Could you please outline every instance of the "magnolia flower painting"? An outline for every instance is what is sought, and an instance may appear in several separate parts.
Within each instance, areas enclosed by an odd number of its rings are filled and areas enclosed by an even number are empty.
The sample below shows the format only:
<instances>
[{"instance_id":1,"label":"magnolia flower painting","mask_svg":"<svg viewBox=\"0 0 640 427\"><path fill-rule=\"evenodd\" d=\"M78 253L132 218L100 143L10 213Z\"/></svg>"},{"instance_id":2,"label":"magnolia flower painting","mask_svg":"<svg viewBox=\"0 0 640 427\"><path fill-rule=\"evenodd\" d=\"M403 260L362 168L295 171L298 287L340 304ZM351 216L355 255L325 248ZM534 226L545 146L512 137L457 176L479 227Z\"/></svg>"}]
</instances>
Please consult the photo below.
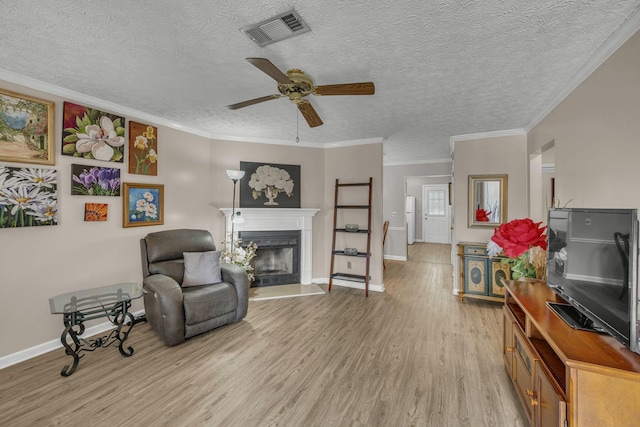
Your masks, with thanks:
<instances>
[{"instance_id":1,"label":"magnolia flower painting","mask_svg":"<svg viewBox=\"0 0 640 427\"><path fill-rule=\"evenodd\" d=\"M63 137L62 154L98 160L116 162L123 162L123 156L125 140L125 118L68 102L64 102L63 119Z\"/></svg>"},{"instance_id":2,"label":"magnolia flower painting","mask_svg":"<svg viewBox=\"0 0 640 427\"><path fill-rule=\"evenodd\" d=\"M95 167L79 165L73 164L72 169L71 195L78 195L105 196L120 196L120 168Z\"/></svg>"},{"instance_id":3,"label":"magnolia flower painting","mask_svg":"<svg viewBox=\"0 0 640 427\"><path fill-rule=\"evenodd\" d=\"M260 163L240 162L240 169L246 172L240 183L240 207L275 207L300 208L300 166L296 165L266 164Z\"/></svg>"},{"instance_id":4,"label":"magnolia flower painting","mask_svg":"<svg viewBox=\"0 0 640 427\"><path fill-rule=\"evenodd\" d=\"M129 123L129 173L153 176L157 176L158 154L157 128L131 121Z\"/></svg>"},{"instance_id":5,"label":"magnolia flower painting","mask_svg":"<svg viewBox=\"0 0 640 427\"><path fill-rule=\"evenodd\" d=\"M0 166L0 228L7 228L48 225L56 225L58 221L57 210L57 172L53 169L23 168L15 168Z\"/></svg>"}]
</instances>

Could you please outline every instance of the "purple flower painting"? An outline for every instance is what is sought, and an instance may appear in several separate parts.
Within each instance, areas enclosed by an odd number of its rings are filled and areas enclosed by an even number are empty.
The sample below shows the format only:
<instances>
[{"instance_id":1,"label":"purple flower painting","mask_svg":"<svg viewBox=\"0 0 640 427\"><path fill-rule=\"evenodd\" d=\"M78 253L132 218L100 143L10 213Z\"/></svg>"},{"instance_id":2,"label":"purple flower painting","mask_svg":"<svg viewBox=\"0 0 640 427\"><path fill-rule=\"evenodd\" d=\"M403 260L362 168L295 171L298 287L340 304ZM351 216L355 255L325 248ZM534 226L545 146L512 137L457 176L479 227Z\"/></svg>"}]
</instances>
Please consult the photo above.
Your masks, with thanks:
<instances>
[{"instance_id":1,"label":"purple flower painting","mask_svg":"<svg viewBox=\"0 0 640 427\"><path fill-rule=\"evenodd\" d=\"M77 195L108 196L120 196L120 169L116 168L100 167L95 167L72 164L72 181L71 186L72 190L71 195Z\"/></svg>"}]
</instances>

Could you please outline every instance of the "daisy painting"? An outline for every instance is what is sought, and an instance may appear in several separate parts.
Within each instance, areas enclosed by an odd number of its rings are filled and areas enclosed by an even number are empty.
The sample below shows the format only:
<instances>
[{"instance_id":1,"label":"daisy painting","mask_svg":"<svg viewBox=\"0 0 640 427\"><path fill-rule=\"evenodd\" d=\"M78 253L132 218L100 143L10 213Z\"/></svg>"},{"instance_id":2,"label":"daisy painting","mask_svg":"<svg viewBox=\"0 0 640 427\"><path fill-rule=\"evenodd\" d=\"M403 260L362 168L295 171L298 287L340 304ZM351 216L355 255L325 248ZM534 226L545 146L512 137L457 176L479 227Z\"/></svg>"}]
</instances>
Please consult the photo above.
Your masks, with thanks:
<instances>
[{"instance_id":1,"label":"daisy painting","mask_svg":"<svg viewBox=\"0 0 640 427\"><path fill-rule=\"evenodd\" d=\"M9 228L48 225L56 225L58 221L57 210L57 172L53 169L25 168L16 168L0 166L0 228Z\"/></svg>"}]
</instances>

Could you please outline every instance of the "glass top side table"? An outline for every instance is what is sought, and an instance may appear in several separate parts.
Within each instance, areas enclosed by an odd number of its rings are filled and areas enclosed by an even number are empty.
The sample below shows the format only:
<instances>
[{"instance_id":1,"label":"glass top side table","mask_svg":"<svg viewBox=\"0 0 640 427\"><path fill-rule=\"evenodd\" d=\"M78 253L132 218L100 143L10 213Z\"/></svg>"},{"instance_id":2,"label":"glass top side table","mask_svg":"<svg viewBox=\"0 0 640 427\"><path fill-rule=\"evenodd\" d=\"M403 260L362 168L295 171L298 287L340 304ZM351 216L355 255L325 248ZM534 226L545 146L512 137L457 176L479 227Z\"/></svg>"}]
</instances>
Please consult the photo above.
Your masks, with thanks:
<instances>
[{"instance_id":1,"label":"glass top side table","mask_svg":"<svg viewBox=\"0 0 640 427\"><path fill-rule=\"evenodd\" d=\"M68 376L75 372L83 352L90 352L102 347L107 347L117 342L121 354L125 357L130 357L134 351L132 347L124 348L124 344L135 322L133 315L128 311L132 300L142 297L145 292L140 284L134 283L123 283L66 293L53 297L49 299L51 314L62 314L65 328L61 336L61 342L65 349L65 353L73 357L72 367L64 366L61 372L61 376ZM106 335L89 340L80 337L85 331L84 321L108 317L108 319L117 327Z\"/></svg>"}]
</instances>

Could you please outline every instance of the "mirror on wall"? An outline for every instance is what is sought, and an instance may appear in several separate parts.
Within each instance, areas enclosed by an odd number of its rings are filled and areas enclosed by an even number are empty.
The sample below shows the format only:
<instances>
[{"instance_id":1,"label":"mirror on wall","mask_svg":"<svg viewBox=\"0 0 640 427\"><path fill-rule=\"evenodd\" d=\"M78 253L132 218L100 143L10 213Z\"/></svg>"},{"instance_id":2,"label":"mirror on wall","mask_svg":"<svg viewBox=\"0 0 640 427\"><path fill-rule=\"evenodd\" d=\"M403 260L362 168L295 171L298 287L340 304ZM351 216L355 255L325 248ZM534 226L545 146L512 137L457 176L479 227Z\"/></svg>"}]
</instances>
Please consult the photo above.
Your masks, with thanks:
<instances>
[{"instance_id":1,"label":"mirror on wall","mask_svg":"<svg viewBox=\"0 0 640 427\"><path fill-rule=\"evenodd\" d=\"M468 223L468 227L495 227L506 221L507 215L507 175L470 175L468 184L469 192Z\"/></svg>"}]
</instances>

